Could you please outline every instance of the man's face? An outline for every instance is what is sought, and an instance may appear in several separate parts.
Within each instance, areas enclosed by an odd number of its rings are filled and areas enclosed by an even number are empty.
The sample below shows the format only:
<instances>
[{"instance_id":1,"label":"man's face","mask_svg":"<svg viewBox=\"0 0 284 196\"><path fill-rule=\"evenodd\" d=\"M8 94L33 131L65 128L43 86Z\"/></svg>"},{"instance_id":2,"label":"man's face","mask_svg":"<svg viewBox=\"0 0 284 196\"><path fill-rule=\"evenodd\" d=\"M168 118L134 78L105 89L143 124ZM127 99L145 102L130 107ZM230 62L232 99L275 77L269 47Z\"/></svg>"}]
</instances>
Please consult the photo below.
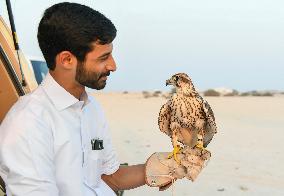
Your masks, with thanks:
<instances>
[{"instance_id":1,"label":"man's face","mask_svg":"<svg viewBox=\"0 0 284 196\"><path fill-rule=\"evenodd\" d=\"M94 45L94 49L86 55L85 60L84 62L78 62L76 70L76 74L75 78L77 82L78 82L82 85L90 88L99 90L104 88L106 84L107 76L109 76L111 71L112 72L116 70L116 65L114 60L112 56L112 50L113 48L112 43L108 44L102 45L95 43Z\"/></svg>"}]
</instances>

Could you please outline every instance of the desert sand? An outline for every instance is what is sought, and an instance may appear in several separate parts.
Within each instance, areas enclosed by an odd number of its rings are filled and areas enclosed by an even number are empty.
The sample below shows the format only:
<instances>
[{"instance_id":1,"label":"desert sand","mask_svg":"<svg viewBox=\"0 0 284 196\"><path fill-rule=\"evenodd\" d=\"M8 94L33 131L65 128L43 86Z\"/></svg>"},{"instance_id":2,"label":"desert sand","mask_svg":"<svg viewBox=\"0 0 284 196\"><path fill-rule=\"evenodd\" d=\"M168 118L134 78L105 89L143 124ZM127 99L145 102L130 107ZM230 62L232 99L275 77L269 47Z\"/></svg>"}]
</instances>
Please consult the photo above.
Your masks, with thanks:
<instances>
[{"instance_id":1,"label":"desert sand","mask_svg":"<svg viewBox=\"0 0 284 196\"><path fill-rule=\"evenodd\" d=\"M176 182L174 188L174 195L183 196L215 196L219 195L230 196L284 196L284 150L283 144L284 138L284 97L279 97L206 97L214 111L218 127L218 133L209 145L207 149L211 151L212 156L208 166L204 169L195 182L191 182L185 179ZM164 152L172 150L170 139L158 130L157 119L160 108L167 100L162 97L156 97L144 98L141 93L94 93L95 98L100 102L104 109L109 122L114 146L122 163L125 162L132 164L144 163L152 153L161 151ZM125 196L147 196L172 195L171 188L161 193L155 188L145 186L132 190L126 191Z\"/></svg>"}]
</instances>

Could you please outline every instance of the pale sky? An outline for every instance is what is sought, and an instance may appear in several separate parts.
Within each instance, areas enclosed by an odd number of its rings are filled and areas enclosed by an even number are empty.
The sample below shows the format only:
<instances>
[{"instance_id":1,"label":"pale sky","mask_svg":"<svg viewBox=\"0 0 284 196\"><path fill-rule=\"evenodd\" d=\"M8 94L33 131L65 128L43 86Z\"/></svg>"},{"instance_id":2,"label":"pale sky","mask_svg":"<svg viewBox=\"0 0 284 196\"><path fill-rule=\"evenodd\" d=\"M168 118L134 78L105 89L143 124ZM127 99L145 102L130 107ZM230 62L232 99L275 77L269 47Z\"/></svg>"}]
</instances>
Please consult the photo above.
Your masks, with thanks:
<instances>
[{"instance_id":1,"label":"pale sky","mask_svg":"<svg viewBox=\"0 0 284 196\"><path fill-rule=\"evenodd\" d=\"M272 89L284 90L284 0L202 0L198 1L188 0L145 0L141 1L133 0L78 0L74 1L87 5L101 12L113 21L118 31L117 37L114 43L114 49L113 53L119 68L109 79L106 90L125 91L156 90L170 90L165 85L165 80L175 73L184 72L190 75L197 89L204 90L209 88L222 87L234 88L241 91L252 90L263 90ZM27 56L41 56L36 37L38 24L44 10L52 4L64 1L30 0L11 0L21 49ZM0 1L0 14L7 18L5 1Z\"/></svg>"}]
</instances>

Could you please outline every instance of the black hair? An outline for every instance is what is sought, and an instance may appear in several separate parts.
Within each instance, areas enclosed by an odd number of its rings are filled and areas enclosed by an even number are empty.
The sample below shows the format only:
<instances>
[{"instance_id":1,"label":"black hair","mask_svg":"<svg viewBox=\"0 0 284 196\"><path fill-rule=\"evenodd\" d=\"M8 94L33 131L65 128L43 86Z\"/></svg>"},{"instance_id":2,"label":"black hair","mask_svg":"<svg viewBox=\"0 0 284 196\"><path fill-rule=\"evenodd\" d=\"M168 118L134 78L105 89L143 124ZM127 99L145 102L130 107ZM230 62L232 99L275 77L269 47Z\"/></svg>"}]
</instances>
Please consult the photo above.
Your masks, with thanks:
<instances>
[{"instance_id":1,"label":"black hair","mask_svg":"<svg viewBox=\"0 0 284 196\"><path fill-rule=\"evenodd\" d=\"M69 51L81 62L83 62L87 53L93 49L92 44L97 41L100 44L104 45L112 42L116 36L116 29L113 23L101 13L87 6L75 3L63 2L52 6L45 10L44 14L39 24L37 37L40 48L48 65L49 69L54 70L55 68L55 58L57 54L63 51Z\"/></svg>"}]
</instances>

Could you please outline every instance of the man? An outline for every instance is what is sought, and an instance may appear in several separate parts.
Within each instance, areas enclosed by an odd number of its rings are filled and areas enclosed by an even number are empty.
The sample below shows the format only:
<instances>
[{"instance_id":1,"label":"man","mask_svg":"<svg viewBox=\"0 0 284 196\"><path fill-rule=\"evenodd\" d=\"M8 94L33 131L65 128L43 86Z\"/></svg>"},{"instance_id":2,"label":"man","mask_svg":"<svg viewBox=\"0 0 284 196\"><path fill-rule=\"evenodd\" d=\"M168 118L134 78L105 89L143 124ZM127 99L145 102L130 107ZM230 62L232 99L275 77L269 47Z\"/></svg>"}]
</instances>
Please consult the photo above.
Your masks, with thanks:
<instances>
[{"instance_id":1,"label":"man","mask_svg":"<svg viewBox=\"0 0 284 196\"><path fill-rule=\"evenodd\" d=\"M49 68L49 73L43 82L34 92L22 97L18 101L10 110L1 124L0 137L0 174L4 178L8 195L27 196L74 196L115 195L112 190L122 190L134 188L145 184L144 164L124 167L120 167L111 143L106 120L101 108L94 98L86 94L85 87L99 90L105 87L108 76L117 69L112 54L113 47L112 42L116 35L116 29L110 20L100 13L86 6L73 3L59 3L48 8L41 19L38 29L38 42Z\"/></svg>"}]
</instances>

